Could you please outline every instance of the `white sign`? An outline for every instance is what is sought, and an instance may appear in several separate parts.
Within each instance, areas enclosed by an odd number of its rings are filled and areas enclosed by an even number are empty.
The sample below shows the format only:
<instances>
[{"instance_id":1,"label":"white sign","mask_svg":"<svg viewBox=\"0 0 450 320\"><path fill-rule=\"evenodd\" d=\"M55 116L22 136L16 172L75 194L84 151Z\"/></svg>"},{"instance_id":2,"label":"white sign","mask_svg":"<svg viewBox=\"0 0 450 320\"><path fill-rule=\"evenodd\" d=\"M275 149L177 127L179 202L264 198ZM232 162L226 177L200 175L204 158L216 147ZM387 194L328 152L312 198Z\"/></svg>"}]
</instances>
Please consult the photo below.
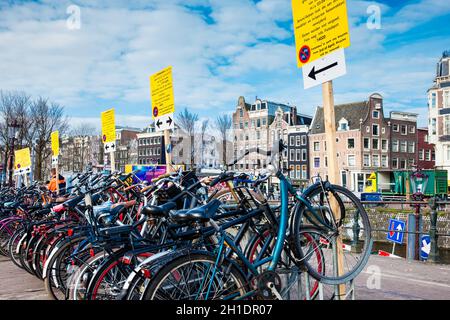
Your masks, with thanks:
<instances>
[{"instance_id":1,"label":"white sign","mask_svg":"<svg viewBox=\"0 0 450 320\"><path fill-rule=\"evenodd\" d=\"M116 151L116 142L114 141L112 142L110 142L104 143L104 149L106 153L111 153Z\"/></svg>"},{"instance_id":2,"label":"white sign","mask_svg":"<svg viewBox=\"0 0 450 320\"><path fill-rule=\"evenodd\" d=\"M13 175L15 176L20 175L27 174L31 172L31 167L25 167L27 168L17 169L19 170L14 170L14 171Z\"/></svg>"},{"instance_id":3,"label":"white sign","mask_svg":"<svg viewBox=\"0 0 450 320\"><path fill-rule=\"evenodd\" d=\"M52 156L52 165L57 165L58 163L58 156Z\"/></svg>"},{"instance_id":4,"label":"white sign","mask_svg":"<svg viewBox=\"0 0 450 320\"><path fill-rule=\"evenodd\" d=\"M344 49L340 49L329 54L325 56L303 66L302 71L303 71L304 89L308 89L326 82L337 78L346 74L346 65L345 58Z\"/></svg>"},{"instance_id":5,"label":"white sign","mask_svg":"<svg viewBox=\"0 0 450 320\"><path fill-rule=\"evenodd\" d=\"M174 129L174 120L173 113L169 113L171 114L168 114L155 118L155 130L158 131L162 131L172 129Z\"/></svg>"}]
</instances>

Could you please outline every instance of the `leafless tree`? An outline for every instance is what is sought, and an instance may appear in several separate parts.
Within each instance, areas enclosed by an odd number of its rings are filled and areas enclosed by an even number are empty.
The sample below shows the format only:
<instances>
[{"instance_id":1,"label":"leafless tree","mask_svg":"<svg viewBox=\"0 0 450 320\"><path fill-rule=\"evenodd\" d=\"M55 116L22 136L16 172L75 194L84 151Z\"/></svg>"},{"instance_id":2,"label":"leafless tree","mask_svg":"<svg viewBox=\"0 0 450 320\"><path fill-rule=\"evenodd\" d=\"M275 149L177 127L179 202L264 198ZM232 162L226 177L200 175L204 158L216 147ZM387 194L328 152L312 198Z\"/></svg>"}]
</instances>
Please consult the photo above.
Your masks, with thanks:
<instances>
[{"instance_id":1,"label":"leafless tree","mask_svg":"<svg viewBox=\"0 0 450 320\"><path fill-rule=\"evenodd\" d=\"M57 130L63 135L68 126L67 119L64 115L64 108L58 104L49 102L48 99L41 97L32 102L30 109L30 117L32 125L34 129L34 135L32 139L35 155L35 179L39 180L43 179L43 171L46 161L51 157L51 148L49 148L50 137L52 132Z\"/></svg>"},{"instance_id":2,"label":"leafless tree","mask_svg":"<svg viewBox=\"0 0 450 320\"><path fill-rule=\"evenodd\" d=\"M222 159L223 165L226 165L227 147L227 134L229 129L231 129L232 123L232 119L230 115L226 114L217 117L215 122L215 126L218 131L219 131L222 141Z\"/></svg>"},{"instance_id":3,"label":"leafless tree","mask_svg":"<svg viewBox=\"0 0 450 320\"><path fill-rule=\"evenodd\" d=\"M205 135L209 125L209 120L207 119L205 120L203 120L201 126L201 164L203 167L204 163L204 159L205 141Z\"/></svg>"},{"instance_id":4,"label":"leafless tree","mask_svg":"<svg viewBox=\"0 0 450 320\"><path fill-rule=\"evenodd\" d=\"M190 113L186 107L177 117L177 124L187 133L190 138L191 167L193 167L194 166L195 158L194 139L195 135L195 125L198 120L198 114Z\"/></svg>"}]
</instances>

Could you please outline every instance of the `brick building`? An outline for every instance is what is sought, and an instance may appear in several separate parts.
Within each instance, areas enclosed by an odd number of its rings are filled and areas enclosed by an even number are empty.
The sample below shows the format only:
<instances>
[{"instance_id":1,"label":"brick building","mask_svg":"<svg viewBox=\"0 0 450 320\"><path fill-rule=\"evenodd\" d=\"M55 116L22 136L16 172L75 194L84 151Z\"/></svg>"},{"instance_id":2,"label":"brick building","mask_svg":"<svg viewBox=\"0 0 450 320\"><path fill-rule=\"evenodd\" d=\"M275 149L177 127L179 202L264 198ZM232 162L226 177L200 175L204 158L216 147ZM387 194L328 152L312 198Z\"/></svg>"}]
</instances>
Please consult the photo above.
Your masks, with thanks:
<instances>
[{"instance_id":1,"label":"brick building","mask_svg":"<svg viewBox=\"0 0 450 320\"><path fill-rule=\"evenodd\" d=\"M417 128L418 136L418 164L419 168L426 169L433 169L435 166L435 152L433 144L429 143L428 128Z\"/></svg>"},{"instance_id":2,"label":"brick building","mask_svg":"<svg viewBox=\"0 0 450 320\"><path fill-rule=\"evenodd\" d=\"M417 128L417 114L401 112L396 112L390 112L391 134L391 167L393 170L398 169L410 169L418 163L417 143L418 139Z\"/></svg>"}]
</instances>

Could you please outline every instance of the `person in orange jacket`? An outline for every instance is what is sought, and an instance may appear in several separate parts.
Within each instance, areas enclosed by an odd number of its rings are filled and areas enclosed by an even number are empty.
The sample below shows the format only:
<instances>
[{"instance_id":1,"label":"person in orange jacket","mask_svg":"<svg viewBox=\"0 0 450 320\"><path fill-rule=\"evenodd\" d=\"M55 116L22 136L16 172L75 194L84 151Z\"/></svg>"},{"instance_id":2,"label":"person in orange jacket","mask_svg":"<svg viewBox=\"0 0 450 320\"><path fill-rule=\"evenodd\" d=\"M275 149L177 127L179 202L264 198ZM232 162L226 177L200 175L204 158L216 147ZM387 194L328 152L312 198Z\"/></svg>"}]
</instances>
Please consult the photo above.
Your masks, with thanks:
<instances>
[{"instance_id":1,"label":"person in orange jacket","mask_svg":"<svg viewBox=\"0 0 450 320\"><path fill-rule=\"evenodd\" d=\"M57 192L56 170L57 169L53 168L51 170L51 179L48 185L48 187L49 191L53 192ZM59 189L59 194L63 194L66 187L66 182L64 177L60 174L59 175L58 179Z\"/></svg>"}]
</instances>

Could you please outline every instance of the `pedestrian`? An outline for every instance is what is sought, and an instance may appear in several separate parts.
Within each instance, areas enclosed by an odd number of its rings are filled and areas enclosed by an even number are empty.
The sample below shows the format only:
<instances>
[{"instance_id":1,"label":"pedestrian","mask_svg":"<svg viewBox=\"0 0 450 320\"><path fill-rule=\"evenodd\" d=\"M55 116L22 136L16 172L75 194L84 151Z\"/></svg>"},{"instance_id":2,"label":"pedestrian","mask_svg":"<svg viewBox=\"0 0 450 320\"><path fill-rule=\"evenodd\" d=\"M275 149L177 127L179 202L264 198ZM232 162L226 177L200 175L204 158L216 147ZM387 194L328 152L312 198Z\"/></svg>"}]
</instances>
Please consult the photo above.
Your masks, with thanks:
<instances>
[{"instance_id":1,"label":"pedestrian","mask_svg":"<svg viewBox=\"0 0 450 320\"><path fill-rule=\"evenodd\" d=\"M49 183L48 184L48 190L55 193L57 192L57 183L59 186L59 193L58 195L64 194L65 193L66 183L65 179L60 173L58 176L58 182L57 181L56 176L56 170L57 169L53 168L51 170L51 179Z\"/></svg>"}]
</instances>

